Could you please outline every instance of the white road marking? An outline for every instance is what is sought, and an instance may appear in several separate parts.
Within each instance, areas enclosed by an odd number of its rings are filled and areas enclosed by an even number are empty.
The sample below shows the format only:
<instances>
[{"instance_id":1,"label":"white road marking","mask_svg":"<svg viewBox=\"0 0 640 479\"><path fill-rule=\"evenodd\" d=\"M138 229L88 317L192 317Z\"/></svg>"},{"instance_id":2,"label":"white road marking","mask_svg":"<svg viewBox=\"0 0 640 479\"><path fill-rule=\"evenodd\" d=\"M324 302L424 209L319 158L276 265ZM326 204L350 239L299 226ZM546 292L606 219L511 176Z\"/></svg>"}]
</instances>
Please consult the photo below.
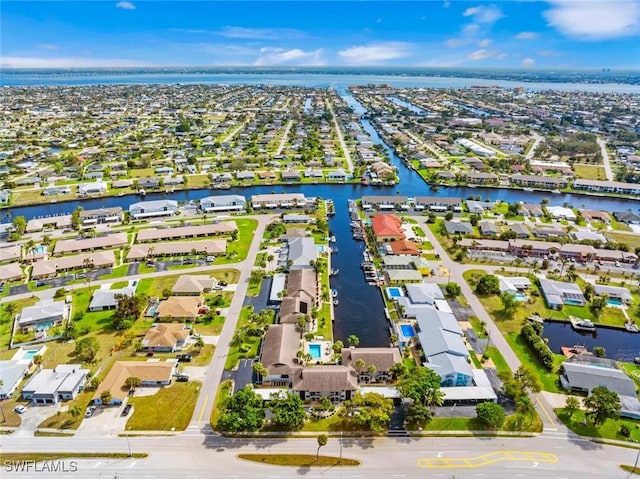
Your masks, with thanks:
<instances>
[{"instance_id":1,"label":"white road marking","mask_svg":"<svg viewBox=\"0 0 640 479\"><path fill-rule=\"evenodd\" d=\"M98 468L102 463L103 462L98 462L93 466L91 467L93 468Z\"/></svg>"}]
</instances>

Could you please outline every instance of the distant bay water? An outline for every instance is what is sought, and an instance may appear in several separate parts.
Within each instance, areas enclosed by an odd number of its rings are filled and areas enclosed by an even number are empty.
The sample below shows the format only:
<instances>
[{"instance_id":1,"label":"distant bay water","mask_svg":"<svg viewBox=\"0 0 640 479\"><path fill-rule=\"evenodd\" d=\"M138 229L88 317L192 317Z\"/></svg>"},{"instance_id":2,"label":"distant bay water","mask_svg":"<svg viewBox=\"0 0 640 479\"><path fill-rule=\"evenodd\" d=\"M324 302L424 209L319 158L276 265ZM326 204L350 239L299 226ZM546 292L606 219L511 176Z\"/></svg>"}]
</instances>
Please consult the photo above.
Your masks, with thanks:
<instances>
[{"instance_id":1,"label":"distant bay water","mask_svg":"<svg viewBox=\"0 0 640 479\"><path fill-rule=\"evenodd\" d=\"M386 84L396 87L415 88L467 88L473 86L497 86L505 88L521 87L530 91L581 91L599 93L640 94L640 84L626 83L610 83L592 80L595 77L585 77L585 82L532 81L532 77L523 76L523 80L508 80L491 77L453 76L438 76L420 75L389 71L381 74L375 71L352 73L326 73L309 71L304 73L294 71L242 72L177 71L99 70L11 70L0 72L0 85L5 86L70 86L93 85L138 84L207 84L296 86L305 87L345 89L351 85ZM544 78L551 78L552 73L548 73Z\"/></svg>"}]
</instances>

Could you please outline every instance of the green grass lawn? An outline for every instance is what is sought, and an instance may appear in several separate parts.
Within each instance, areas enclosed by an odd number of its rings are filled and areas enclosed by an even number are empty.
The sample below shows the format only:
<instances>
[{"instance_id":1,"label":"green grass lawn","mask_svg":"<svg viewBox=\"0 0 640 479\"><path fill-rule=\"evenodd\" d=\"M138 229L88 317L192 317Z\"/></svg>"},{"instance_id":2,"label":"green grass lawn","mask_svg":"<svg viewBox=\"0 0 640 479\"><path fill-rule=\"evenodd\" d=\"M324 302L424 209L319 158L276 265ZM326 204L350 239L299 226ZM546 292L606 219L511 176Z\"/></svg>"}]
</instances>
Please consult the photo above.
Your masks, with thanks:
<instances>
[{"instance_id":1,"label":"green grass lawn","mask_svg":"<svg viewBox=\"0 0 640 479\"><path fill-rule=\"evenodd\" d=\"M247 336L245 341L241 344L236 344L233 340L230 347L225 364L225 369L231 369L236 366L236 365L240 359L257 357L262 337L251 336ZM244 306L241 311L236 329L239 329L250 325L249 317L252 310L251 306ZM271 309L271 322L273 322L275 318L275 312Z\"/></svg>"},{"instance_id":2,"label":"green grass lawn","mask_svg":"<svg viewBox=\"0 0 640 479\"><path fill-rule=\"evenodd\" d=\"M595 427L589 423L584 424L585 418L585 411L581 410L577 411L570 417L564 408L554 410L558 417L566 426L576 433L585 436L633 442L640 442L640 422L628 419L607 419L602 426ZM620 434L620 427L625 424L629 429L631 433L629 439Z\"/></svg>"},{"instance_id":3,"label":"green grass lawn","mask_svg":"<svg viewBox=\"0 0 640 479\"><path fill-rule=\"evenodd\" d=\"M576 177L581 179L598 180L606 180L606 176L605 172L604 167L595 165L578 164L574 163L572 167Z\"/></svg>"},{"instance_id":4,"label":"green grass lawn","mask_svg":"<svg viewBox=\"0 0 640 479\"><path fill-rule=\"evenodd\" d=\"M180 431L186 429L192 417L201 383L193 381L184 383L175 383L170 386L161 388L156 394L149 396L134 397L130 398L128 403L134 406L134 413L128 421L125 430L175 430Z\"/></svg>"},{"instance_id":5,"label":"green grass lawn","mask_svg":"<svg viewBox=\"0 0 640 479\"><path fill-rule=\"evenodd\" d=\"M249 248L254 237L258 222L253 219L235 219L238 229L238 239L235 241L227 241L227 252L226 256L216 257L216 264L226 264L238 262L245 260L247 256Z\"/></svg>"},{"instance_id":6,"label":"green grass lawn","mask_svg":"<svg viewBox=\"0 0 640 479\"><path fill-rule=\"evenodd\" d=\"M112 269L112 273L107 275L104 275L100 277L101 280L112 279L120 278L125 276L128 271L128 264L124 264L122 265Z\"/></svg>"},{"instance_id":7,"label":"green grass lawn","mask_svg":"<svg viewBox=\"0 0 640 479\"><path fill-rule=\"evenodd\" d=\"M233 383L231 380L226 380L221 383L217 392L214 404L211 415L210 421L211 425L214 429L218 419L221 409L223 402L231 395Z\"/></svg>"},{"instance_id":8,"label":"green grass lawn","mask_svg":"<svg viewBox=\"0 0 640 479\"><path fill-rule=\"evenodd\" d=\"M215 350L215 346L210 344L206 344L199 352L198 348L191 348L188 352L193 355L191 363L188 365L195 366L203 366L208 365L211 361L213 354Z\"/></svg>"},{"instance_id":9,"label":"green grass lawn","mask_svg":"<svg viewBox=\"0 0 640 479\"><path fill-rule=\"evenodd\" d=\"M280 466L303 467L326 467L349 466L360 466L360 461L351 459L325 456L321 455L317 457L316 454L248 454L244 453L237 456L241 459L247 460L263 464L268 464Z\"/></svg>"},{"instance_id":10,"label":"green grass lawn","mask_svg":"<svg viewBox=\"0 0 640 479\"><path fill-rule=\"evenodd\" d=\"M7 306L8 304L14 305L8 308L14 308L15 313L19 313L25 307L33 305L38 302L38 298L34 296L34 297L24 299L10 302L3 304L0 308L0 350L6 350L9 348L11 337L11 332L12 324L15 314L9 314Z\"/></svg>"},{"instance_id":11,"label":"green grass lawn","mask_svg":"<svg viewBox=\"0 0 640 479\"><path fill-rule=\"evenodd\" d=\"M617 231L605 231L604 236L619 243L628 245L631 252L634 252L635 248L640 247L640 235L635 235Z\"/></svg>"},{"instance_id":12,"label":"green grass lawn","mask_svg":"<svg viewBox=\"0 0 640 479\"><path fill-rule=\"evenodd\" d=\"M124 288L128 286L129 282L127 281L119 281L112 283L110 289L112 290Z\"/></svg>"},{"instance_id":13,"label":"green grass lawn","mask_svg":"<svg viewBox=\"0 0 640 479\"><path fill-rule=\"evenodd\" d=\"M81 406L82 414L75 418L67 412L61 412L50 417L41 422L38 426L40 428L71 429L77 429L80 425L84 417L84 412L89 404L94 394L94 391L81 391L76 398L65 403L69 410L76 405Z\"/></svg>"}]
</instances>

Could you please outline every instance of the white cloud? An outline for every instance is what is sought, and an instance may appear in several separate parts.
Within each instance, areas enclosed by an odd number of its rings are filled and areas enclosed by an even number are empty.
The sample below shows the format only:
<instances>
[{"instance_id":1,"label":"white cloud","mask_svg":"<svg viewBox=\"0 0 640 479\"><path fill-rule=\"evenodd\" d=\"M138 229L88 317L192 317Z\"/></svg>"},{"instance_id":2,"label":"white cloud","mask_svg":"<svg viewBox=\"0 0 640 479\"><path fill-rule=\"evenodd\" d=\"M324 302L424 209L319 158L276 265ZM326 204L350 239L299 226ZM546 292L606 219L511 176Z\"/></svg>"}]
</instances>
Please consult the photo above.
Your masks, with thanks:
<instances>
[{"instance_id":1,"label":"white cloud","mask_svg":"<svg viewBox=\"0 0 640 479\"><path fill-rule=\"evenodd\" d=\"M525 40L534 39L538 38L538 34L534 32L524 31L519 33L513 38L520 40Z\"/></svg>"},{"instance_id":2,"label":"white cloud","mask_svg":"<svg viewBox=\"0 0 640 479\"><path fill-rule=\"evenodd\" d=\"M494 50L479 49L467 55L467 59L473 61L478 61L492 58L501 60L505 58L507 54Z\"/></svg>"},{"instance_id":3,"label":"white cloud","mask_svg":"<svg viewBox=\"0 0 640 479\"><path fill-rule=\"evenodd\" d=\"M382 18L378 18L376 21L377 24L381 23L383 20Z\"/></svg>"},{"instance_id":4,"label":"white cloud","mask_svg":"<svg viewBox=\"0 0 640 479\"><path fill-rule=\"evenodd\" d=\"M492 44L492 40L490 39L484 39L478 42L478 46L484 48L489 46Z\"/></svg>"},{"instance_id":5,"label":"white cloud","mask_svg":"<svg viewBox=\"0 0 640 479\"><path fill-rule=\"evenodd\" d=\"M127 1L121 1L117 3L116 2L116 7L119 8L127 10L134 10L136 9L135 5L131 2Z\"/></svg>"},{"instance_id":6,"label":"white cloud","mask_svg":"<svg viewBox=\"0 0 640 479\"><path fill-rule=\"evenodd\" d=\"M141 61L125 59L108 59L75 57L47 58L30 57L0 57L0 68L96 68L150 66L154 64Z\"/></svg>"},{"instance_id":7,"label":"white cloud","mask_svg":"<svg viewBox=\"0 0 640 479\"><path fill-rule=\"evenodd\" d=\"M531 58L524 58L521 62L521 66L525 68L530 68L534 66L535 66L535 60Z\"/></svg>"},{"instance_id":8,"label":"white cloud","mask_svg":"<svg viewBox=\"0 0 640 479\"><path fill-rule=\"evenodd\" d=\"M536 53L541 56L546 57L558 57L563 55L563 53L557 51L551 50L540 50Z\"/></svg>"},{"instance_id":9,"label":"white cloud","mask_svg":"<svg viewBox=\"0 0 640 479\"><path fill-rule=\"evenodd\" d=\"M39 44L35 46L40 49L52 51L56 51L60 49L61 48L57 45L53 44Z\"/></svg>"},{"instance_id":10,"label":"white cloud","mask_svg":"<svg viewBox=\"0 0 640 479\"><path fill-rule=\"evenodd\" d=\"M295 29L283 28L249 28L234 26L225 26L217 33L222 36L227 38L246 39L271 40L294 39L298 39L304 37L304 32Z\"/></svg>"},{"instance_id":11,"label":"white cloud","mask_svg":"<svg viewBox=\"0 0 640 479\"><path fill-rule=\"evenodd\" d=\"M354 46L338 52L338 55L342 58L349 64L363 65L374 64L386 61L409 57L411 54L412 45L404 42L382 42L380 43L371 43L366 45Z\"/></svg>"},{"instance_id":12,"label":"white cloud","mask_svg":"<svg viewBox=\"0 0 640 479\"><path fill-rule=\"evenodd\" d=\"M480 5L482 6L470 7L463 12L463 16L468 17L473 17L474 21L480 23L493 23L499 19L504 17L504 15L500 9L494 5Z\"/></svg>"},{"instance_id":13,"label":"white cloud","mask_svg":"<svg viewBox=\"0 0 640 479\"><path fill-rule=\"evenodd\" d=\"M202 52L212 55L225 56L248 56L255 55L260 52L256 49L254 49L239 45L217 44L202 43L197 45Z\"/></svg>"},{"instance_id":14,"label":"white cloud","mask_svg":"<svg viewBox=\"0 0 640 479\"><path fill-rule=\"evenodd\" d=\"M613 1L587 0L578 1L572 0L551 0L552 8L543 12L548 24L567 36L589 40L611 38L640 34L640 2L636 0L617 0Z\"/></svg>"},{"instance_id":15,"label":"white cloud","mask_svg":"<svg viewBox=\"0 0 640 479\"><path fill-rule=\"evenodd\" d=\"M253 65L257 66L284 65L282 64L305 66L321 66L326 63L322 58L323 49L318 49L310 51L306 51L299 49L292 49L288 50L280 48L266 47L260 49L260 55Z\"/></svg>"}]
</instances>

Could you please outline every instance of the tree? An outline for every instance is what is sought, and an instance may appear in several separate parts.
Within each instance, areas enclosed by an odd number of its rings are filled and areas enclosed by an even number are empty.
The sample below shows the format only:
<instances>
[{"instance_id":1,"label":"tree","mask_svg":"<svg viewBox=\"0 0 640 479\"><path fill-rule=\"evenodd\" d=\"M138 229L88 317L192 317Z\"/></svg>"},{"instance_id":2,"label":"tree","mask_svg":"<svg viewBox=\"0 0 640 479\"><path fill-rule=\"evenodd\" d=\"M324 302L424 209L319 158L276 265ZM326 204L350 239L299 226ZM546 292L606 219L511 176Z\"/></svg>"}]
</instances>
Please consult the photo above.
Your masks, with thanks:
<instances>
[{"instance_id":1,"label":"tree","mask_svg":"<svg viewBox=\"0 0 640 479\"><path fill-rule=\"evenodd\" d=\"M81 405L76 404L68 410L69 415L71 415L75 421L83 412Z\"/></svg>"},{"instance_id":2,"label":"tree","mask_svg":"<svg viewBox=\"0 0 640 479\"><path fill-rule=\"evenodd\" d=\"M23 216L18 216L13 219L12 224L13 227L18 236L19 237L20 237L25 233L27 225L27 221L25 217Z\"/></svg>"},{"instance_id":3,"label":"tree","mask_svg":"<svg viewBox=\"0 0 640 479\"><path fill-rule=\"evenodd\" d=\"M108 405L110 402L112 398L112 395L110 391L109 390L105 390L100 394L100 398L101 400L103 405Z\"/></svg>"},{"instance_id":4,"label":"tree","mask_svg":"<svg viewBox=\"0 0 640 479\"><path fill-rule=\"evenodd\" d=\"M414 403L420 403L426 406L435 405L442 402L442 392L440 391L441 381L441 377L431 369L424 367L419 367L411 371L406 371L400 378L397 385L397 389L401 393L402 397L411 399Z\"/></svg>"},{"instance_id":5,"label":"tree","mask_svg":"<svg viewBox=\"0 0 640 479\"><path fill-rule=\"evenodd\" d=\"M569 415L570 419L576 411L580 409L580 403L578 399L574 396L570 396L566 399L565 405L565 409L566 413Z\"/></svg>"},{"instance_id":6,"label":"tree","mask_svg":"<svg viewBox=\"0 0 640 479\"><path fill-rule=\"evenodd\" d=\"M354 364L356 370L360 373L363 371L366 365L365 361L361 358L357 359Z\"/></svg>"},{"instance_id":7,"label":"tree","mask_svg":"<svg viewBox=\"0 0 640 479\"><path fill-rule=\"evenodd\" d=\"M458 297L461 293L461 288L457 283L453 282L448 282L445 287L445 290L448 297L453 298Z\"/></svg>"},{"instance_id":8,"label":"tree","mask_svg":"<svg viewBox=\"0 0 640 479\"><path fill-rule=\"evenodd\" d=\"M505 412L503 407L497 403L489 402L483 402L476 407L477 418L489 427L493 429L497 429L501 427L505 419Z\"/></svg>"},{"instance_id":9,"label":"tree","mask_svg":"<svg viewBox=\"0 0 640 479\"><path fill-rule=\"evenodd\" d=\"M414 402L410 405L406 419L408 423L416 425L418 427L423 427L430 423L433 417L433 413L429 407L421 403Z\"/></svg>"},{"instance_id":10,"label":"tree","mask_svg":"<svg viewBox=\"0 0 640 479\"><path fill-rule=\"evenodd\" d=\"M232 396L226 399L223 405L223 409L218 420L217 427L223 431L232 432L246 432L255 431L261 428L264 420L264 410L262 404L262 398L256 394L248 385L247 387L237 392Z\"/></svg>"},{"instance_id":11,"label":"tree","mask_svg":"<svg viewBox=\"0 0 640 479\"><path fill-rule=\"evenodd\" d=\"M33 357L33 361L34 365L38 366L38 370L39 369L43 362L43 358L42 354L38 354Z\"/></svg>"},{"instance_id":12,"label":"tree","mask_svg":"<svg viewBox=\"0 0 640 479\"><path fill-rule=\"evenodd\" d=\"M82 223L80 216L80 214L83 209L82 207L78 207L72 212L71 219L71 225L73 229L78 230L79 230Z\"/></svg>"},{"instance_id":13,"label":"tree","mask_svg":"<svg viewBox=\"0 0 640 479\"><path fill-rule=\"evenodd\" d=\"M397 379L402 376L406 373L406 368L403 362L400 362L393 364L389 370L389 373L392 379Z\"/></svg>"},{"instance_id":14,"label":"tree","mask_svg":"<svg viewBox=\"0 0 640 479\"><path fill-rule=\"evenodd\" d=\"M606 357L606 351L604 347L600 346L596 346L595 348L594 346L593 352L596 357Z\"/></svg>"},{"instance_id":15,"label":"tree","mask_svg":"<svg viewBox=\"0 0 640 479\"><path fill-rule=\"evenodd\" d=\"M255 362L253 365L253 369L256 374L263 378L268 375L268 371L266 367L260 362Z\"/></svg>"},{"instance_id":16,"label":"tree","mask_svg":"<svg viewBox=\"0 0 640 479\"><path fill-rule=\"evenodd\" d=\"M198 352L200 353L205 345L203 338L200 336L198 336L195 341L194 344L194 346L198 348Z\"/></svg>"},{"instance_id":17,"label":"tree","mask_svg":"<svg viewBox=\"0 0 640 479\"><path fill-rule=\"evenodd\" d=\"M288 393L286 397L282 398L278 397L277 394L272 395L269 407L272 413L271 422L275 425L287 430L297 430L302 426L306 415L304 409L302 400L298 394Z\"/></svg>"},{"instance_id":18,"label":"tree","mask_svg":"<svg viewBox=\"0 0 640 479\"><path fill-rule=\"evenodd\" d=\"M381 432L385 430L389 421L393 408L392 400L386 398L380 394L371 392L363 394L357 392L352 399L343 402L343 408L341 412L343 419L355 425L367 428L374 432Z\"/></svg>"},{"instance_id":19,"label":"tree","mask_svg":"<svg viewBox=\"0 0 640 479\"><path fill-rule=\"evenodd\" d=\"M500 292L499 285L499 279L495 275L491 275L487 274L482 276L478 281L476 285L476 293L486 295L493 294L497 294Z\"/></svg>"},{"instance_id":20,"label":"tree","mask_svg":"<svg viewBox=\"0 0 640 479\"><path fill-rule=\"evenodd\" d=\"M359 345L360 341L357 335L356 335L353 334L348 336L348 342L350 346L354 347Z\"/></svg>"},{"instance_id":21,"label":"tree","mask_svg":"<svg viewBox=\"0 0 640 479\"><path fill-rule=\"evenodd\" d=\"M100 348L100 345L98 341L95 337L85 337L76 342L74 352L82 361L90 363L94 361L97 354Z\"/></svg>"},{"instance_id":22,"label":"tree","mask_svg":"<svg viewBox=\"0 0 640 479\"><path fill-rule=\"evenodd\" d=\"M601 296L597 296L592 298L590 306L591 311L596 318L598 318L608 303L608 298L606 294Z\"/></svg>"},{"instance_id":23,"label":"tree","mask_svg":"<svg viewBox=\"0 0 640 479\"><path fill-rule=\"evenodd\" d=\"M529 392L530 393L536 393L540 392L542 387L540 381L537 376L533 374L531 370L521 365L514 374L513 379L516 384L517 389L523 393Z\"/></svg>"},{"instance_id":24,"label":"tree","mask_svg":"<svg viewBox=\"0 0 640 479\"><path fill-rule=\"evenodd\" d=\"M325 446L328 442L328 435L323 433L318 436L317 439L318 446L317 451L316 461L320 460L319 459L319 452L321 447Z\"/></svg>"},{"instance_id":25,"label":"tree","mask_svg":"<svg viewBox=\"0 0 640 479\"><path fill-rule=\"evenodd\" d=\"M116 301L116 309L113 316L113 327L118 330L127 329L137 320L142 313L147 303L147 297L144 295L135 295L131 296L124 294L117 294L113 297Z\"/></svg>"},{"instance_id":26,"label":"tree","mask_svg":"<svg viewBox=\"0 0 640 479\"><path fill-rule=\"evenodd\" d=\"M501 302L503 306L503 313L508 319L512 319L516 311L522 303L516 299L515 293L508 291L504 291L500 296Z\"/></svg>"},{"instance_id":27,"label":"tree","mask_svg":"<svg viewBox=\"0 0 640 479\"><path fill-rule=\"evenodd\" d=\"M332 348L335 354L337 354L341 353L341 352L344 347L344 345L342 341L340 340L338 340L333 344Z\"/></svg>"},{"instance_id":28,"label":"tree","mask_svg":"<svg viewBox=\"0 0 640 479\"><path fill-rule=\"evenodd\" d=\"M134 390L134 392L137 387L139 387L141 383L141 379L138 377L132 376L130 376L126 378L125 382L125 386L127 386L130 390Z\"/></svg>"},{"instance_id":29,"label":"tree","mask_svg":"<svg viewBox=\"0 0 640 479\"><path fill-rule=\"evenodd\" d=\"M599 386L592 389L591 395L583 400L584 407L587 411L587 416L595 426L601 425L608 419L615 419L619 417L621 406L619 395L605 387Z\"/></svg>"}]
</instances>

